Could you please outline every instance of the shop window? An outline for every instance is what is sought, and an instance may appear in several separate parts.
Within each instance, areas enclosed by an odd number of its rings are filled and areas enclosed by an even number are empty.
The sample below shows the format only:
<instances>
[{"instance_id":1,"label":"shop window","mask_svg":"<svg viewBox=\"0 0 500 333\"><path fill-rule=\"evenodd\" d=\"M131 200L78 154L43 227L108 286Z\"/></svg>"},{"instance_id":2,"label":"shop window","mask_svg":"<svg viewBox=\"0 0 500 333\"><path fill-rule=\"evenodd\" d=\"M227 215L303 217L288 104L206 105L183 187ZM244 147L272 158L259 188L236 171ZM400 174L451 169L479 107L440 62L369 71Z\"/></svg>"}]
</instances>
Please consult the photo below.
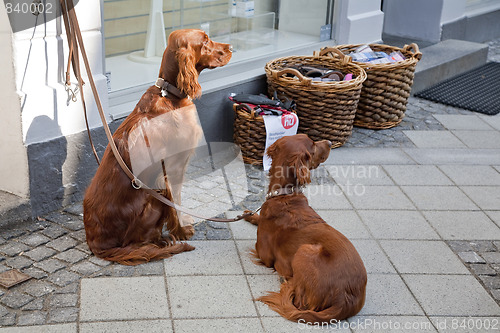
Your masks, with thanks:
<instances>
[{"instance_id":1,"label":"shop window","mask_svg":"<svg viewBox=\"0 0 500 333\"><path fill-rule=\"evenodd\" d=\"M325 34L325 25L331 17L333 0L259 0L251 1L229 0L104 0L103 14L105 43L106 71L109 75L110 91L115 92L150 83L156 78L161 60L161 54L166 44L164 37L174 30L185 28L198 28L206 31L213 40L232 44L234 49L233 58L231 64L244 62L250 59L303 45L319 42L321 29ZM331 27L327 34L329 39Z\"/></svg>"}]
</instances>

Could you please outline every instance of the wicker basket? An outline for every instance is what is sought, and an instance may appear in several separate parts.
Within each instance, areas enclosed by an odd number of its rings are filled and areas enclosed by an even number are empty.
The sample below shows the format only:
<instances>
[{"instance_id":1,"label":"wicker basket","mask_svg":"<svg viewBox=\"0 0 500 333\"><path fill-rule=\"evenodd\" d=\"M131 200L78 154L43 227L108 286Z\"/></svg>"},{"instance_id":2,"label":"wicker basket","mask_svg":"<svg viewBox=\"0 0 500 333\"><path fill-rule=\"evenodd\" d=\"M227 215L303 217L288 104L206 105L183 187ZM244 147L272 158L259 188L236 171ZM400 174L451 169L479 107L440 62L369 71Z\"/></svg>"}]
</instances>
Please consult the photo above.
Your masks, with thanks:
<instances>
[{"instance_id":1,"label":"wicker basket","mask_svg":"<svg viewBox=\"0 0 500 333\"><path fill-rule=\"evenodd\" d=\"M266 131L263 117L257 114L255 110L245 104L238 104L233 104L233 109L235 113L234 130L234 134L233 138L235 143L240 147L244 163L258 165L263 165L263 155L265 150L266 138Z\"/></svg>"},{"instance_id":2,"label":"wicker basket","mask_svg":"<svg viewBox=\"0 0 500 333\"><path fill-rule=\"evenodd\" d=\"M307 134L312 140L331 140L333 148L343 145L352 133L353 123L362 85L366 78L366 73L361 67L351 62L351 58L342 54L341 52L337 52L335 57L316 56L312 57L304 56L293 56L276 59L267 63L265 67L269 94L273 95L276 90L280 99L284 96L295 101L297 114L299 118L299 125L298 132ZM311 78L304 77L298 70L289 68L301 65L339 70L344 73L352 73L354 77L351 81L320 82L312 81ZM290 73L296 77L284 76Z\"/></svg>"},{"instance_id":3,"label":"wicker basket","mask_svg":"<svg viewBox=\"0 0 500 333\"><path fill-rule=\"evenodd\" d=\"M359 102L354 125L356 126L374 129L385 129L393 127L399 124L403 118L413 82L415 68L422 55L417 44L413 43L410 45L406 45L402 48L379 44L370 44L371 49L376 52L381 51L389 54L395 51L399 51L407 58L403 61L389 64L373 64L358 62L354 62L365 70L367 74L367 79L364 83ZM337 54L332 49L337 49L347 54L356 50L361 44L351 45L339 45L334 48L327 48L323 49L318 53L320 56Z\"/></svg>"}]
</instances>

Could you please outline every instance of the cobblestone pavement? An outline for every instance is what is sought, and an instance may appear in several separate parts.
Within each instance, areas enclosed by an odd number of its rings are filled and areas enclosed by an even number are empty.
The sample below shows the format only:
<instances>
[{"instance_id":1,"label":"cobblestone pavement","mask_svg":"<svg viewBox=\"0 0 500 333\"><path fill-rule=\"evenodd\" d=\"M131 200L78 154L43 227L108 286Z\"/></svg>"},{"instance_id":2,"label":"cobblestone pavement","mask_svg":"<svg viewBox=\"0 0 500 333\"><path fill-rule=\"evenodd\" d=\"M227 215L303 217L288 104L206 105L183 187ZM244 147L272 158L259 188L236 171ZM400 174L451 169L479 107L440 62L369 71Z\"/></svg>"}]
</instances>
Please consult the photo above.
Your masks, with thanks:
<instances>
[{"instance_id":1,"label":"cobblestone pavement","mask_svg":"<svg viewBox=\"0 0 500 333\"><path fill-rule=\"evenodd\" d=\"M333 225L353 240L367 267L369 279L367 302L358 319L422 320L432 324L428 331L441 331L438 324L446 317L497 319L500 313L500 166L499 152L500 116L489 117L411 97L404 121L397 128L377 131L355 128L352 137L344 147L333 150L329 160L314 172L310 190L341 189L334 195L308 196L312 206L324 216L336 221ZM30 280L8 289L0 289L0 327L67 324L71 331L104 331L107 325L118 325L124 318L105 313L105 306L96 301L90 305L86 281L107 288L99 278L111 283L114 278L131 278L126 281L168 281L161 291L167 294L170 315L144 316L144 321L127 321L129 332L138 322L148 326L160 323L169 331L194 331L207 318L218 319L212 329L231 327L228 318L241 324L250 332L254 326L274 333L279 329L297 330L253 299L265 290L278 290L277 277L251 263L243 250L255 243L255 229L243 221L231 225L196 220L196 233L192 240L198 250L162 261L135 266L124 266L101 260L92 255L85 242L81 203L0 232L0 273L15 268L31 276ZM224 156L218 159L201 159L191 164L183 191L183 205L209 215L225 214L230 217L244 210L258 208L264 199L267 178L261 168L237 163ZM218 295L223 299L229 289L228 302L234 305L219 304L216 297L210 301L224 309L224 314L206 313L191 305L203 301L185 298L174 286L186 293ZM499 61L500 39L490 43L489 61ZM482 136L497 140L487 151L476 146L474 141ZM217 285L201 290L196 281L209 285L222 276L225 286ZM361 197L351 193L349 185L358 185L365 191ZM93 306L104 314L97 320L88 313ZM372 165L376 174L369 177L359 173ZM421 133L436 135L437 146L426 146L433 141ZM237 298L245 288L251 291ZM249 307L239 306L248 299Z\"/></svg>"}]
</instances>

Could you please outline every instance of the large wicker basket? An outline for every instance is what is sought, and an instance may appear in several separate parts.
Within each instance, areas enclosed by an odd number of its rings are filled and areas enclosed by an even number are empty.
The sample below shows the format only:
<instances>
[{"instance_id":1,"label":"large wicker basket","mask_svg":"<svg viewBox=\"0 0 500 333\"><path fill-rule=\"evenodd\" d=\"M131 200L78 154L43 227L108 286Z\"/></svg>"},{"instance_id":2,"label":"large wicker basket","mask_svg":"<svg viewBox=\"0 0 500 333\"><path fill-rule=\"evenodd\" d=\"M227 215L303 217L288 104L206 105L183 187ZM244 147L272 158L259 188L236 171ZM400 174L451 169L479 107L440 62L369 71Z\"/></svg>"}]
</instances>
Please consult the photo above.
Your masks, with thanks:
<instances>
[{"instance_id":1,"label":"large wicker basket","mask_svg":"<svg viewBox=\"0 0 500 333\"><path fill-rule=\"evenodd\" d=\"M384 129L393 127L399 124L403 118L413 82L415 68L422 55L417 44L413 43L400 48L381 44L370 44L371 49L376 52L382 51L389 54L395 51L399 51L407 58L403 61L389 64L373 64L358 62L354 62L365 70L367 74L367 79L364 83L359 102L354 125L356 126L374 129ZM339 45L334 47L345 54L349 54L362 44L350 44L348 45ZM325 48L320 51L318 55L332 55L337 54L332 52L333 48Z\"/></svg>"},{"instance_id":2,"label":"large wicker basket","mask_svg":"<svg viewBox=\"0 0 500 333\"><path fill-rule=\"evenodd\" d=\"M263 117L257 114L254 109L250 108L245 104L238 104L233 104L233 109L235 113L234 130L233 140L240 148L244 162L248 164L261 165L263 164L263 156L265 148L266 138L266 131Z\"/></svg>"},{"instance_id":3,"label":"large wicker basket","mask_svg":"<svg viewBox=\"0 0 500 333\"><path fill-rule=\"evenodd\" d=\"M299 125L298 132L307 134L312 140L331 140L333 148L343 145L352 134L353 122L363 83L366 79L366 73L361 67L351 62L351 58L338 52L335 57L315 56L294 56L279 58L268 62L265 67L269 94L273 95L276 90L280 99L284 97L295 100L297 114L299 118ZM353 74L353 79L348 81L318 82L304 76L297 70L292 67L306 66L327 68Z\"/></svg>"}]
</instances>

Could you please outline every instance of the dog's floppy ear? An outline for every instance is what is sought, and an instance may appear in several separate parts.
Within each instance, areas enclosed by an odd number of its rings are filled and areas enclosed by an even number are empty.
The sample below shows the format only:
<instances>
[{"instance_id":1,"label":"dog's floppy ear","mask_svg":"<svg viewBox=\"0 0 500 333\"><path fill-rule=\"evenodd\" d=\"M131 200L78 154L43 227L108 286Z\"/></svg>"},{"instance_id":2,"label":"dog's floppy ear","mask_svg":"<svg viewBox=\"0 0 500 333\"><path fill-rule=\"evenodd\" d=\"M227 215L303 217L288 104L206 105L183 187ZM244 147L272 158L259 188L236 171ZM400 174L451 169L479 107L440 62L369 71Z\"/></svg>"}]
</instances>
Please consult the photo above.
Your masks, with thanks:
<instances>
[{"instance_id":1,"label":"dog's floppy ear","mask_svg":"<svg viewBox=\"0 0 500 333\"><path fill-rule=\"evenodd\" d=\"M265 153L272 159L275 157L279 149L278 144L276 142L267 148L267 149Z\"/></svg>"},{"instance_id":2,"label":"dog's floppy ear","mask_svg":"<svg viewBox=\"0 0 500 333\"><path fill-rule=\"evenodd\" d=\"M198 72L196 69L196 64L197 60L195 55L195 51L189 46L178 49L176 53L176 57L178 64L179 68L179 72L177 76L177 88L189 96L194 99L201 96L201 87L198 81Z\"/></svg>"},{"instance_id":3,"label":"dog's floppy ear","mask_svg":"<svg viewBox=\"0 0 500 333\"><path fill-rule=\"evenodd\" d=\"M294 168L294 170L298 185L303 185L307 184L311 182L310 167L311 156L309 152L303 152L298 154L297 154L292 157L291 164Z\"/></svg>"}]
</instances>

